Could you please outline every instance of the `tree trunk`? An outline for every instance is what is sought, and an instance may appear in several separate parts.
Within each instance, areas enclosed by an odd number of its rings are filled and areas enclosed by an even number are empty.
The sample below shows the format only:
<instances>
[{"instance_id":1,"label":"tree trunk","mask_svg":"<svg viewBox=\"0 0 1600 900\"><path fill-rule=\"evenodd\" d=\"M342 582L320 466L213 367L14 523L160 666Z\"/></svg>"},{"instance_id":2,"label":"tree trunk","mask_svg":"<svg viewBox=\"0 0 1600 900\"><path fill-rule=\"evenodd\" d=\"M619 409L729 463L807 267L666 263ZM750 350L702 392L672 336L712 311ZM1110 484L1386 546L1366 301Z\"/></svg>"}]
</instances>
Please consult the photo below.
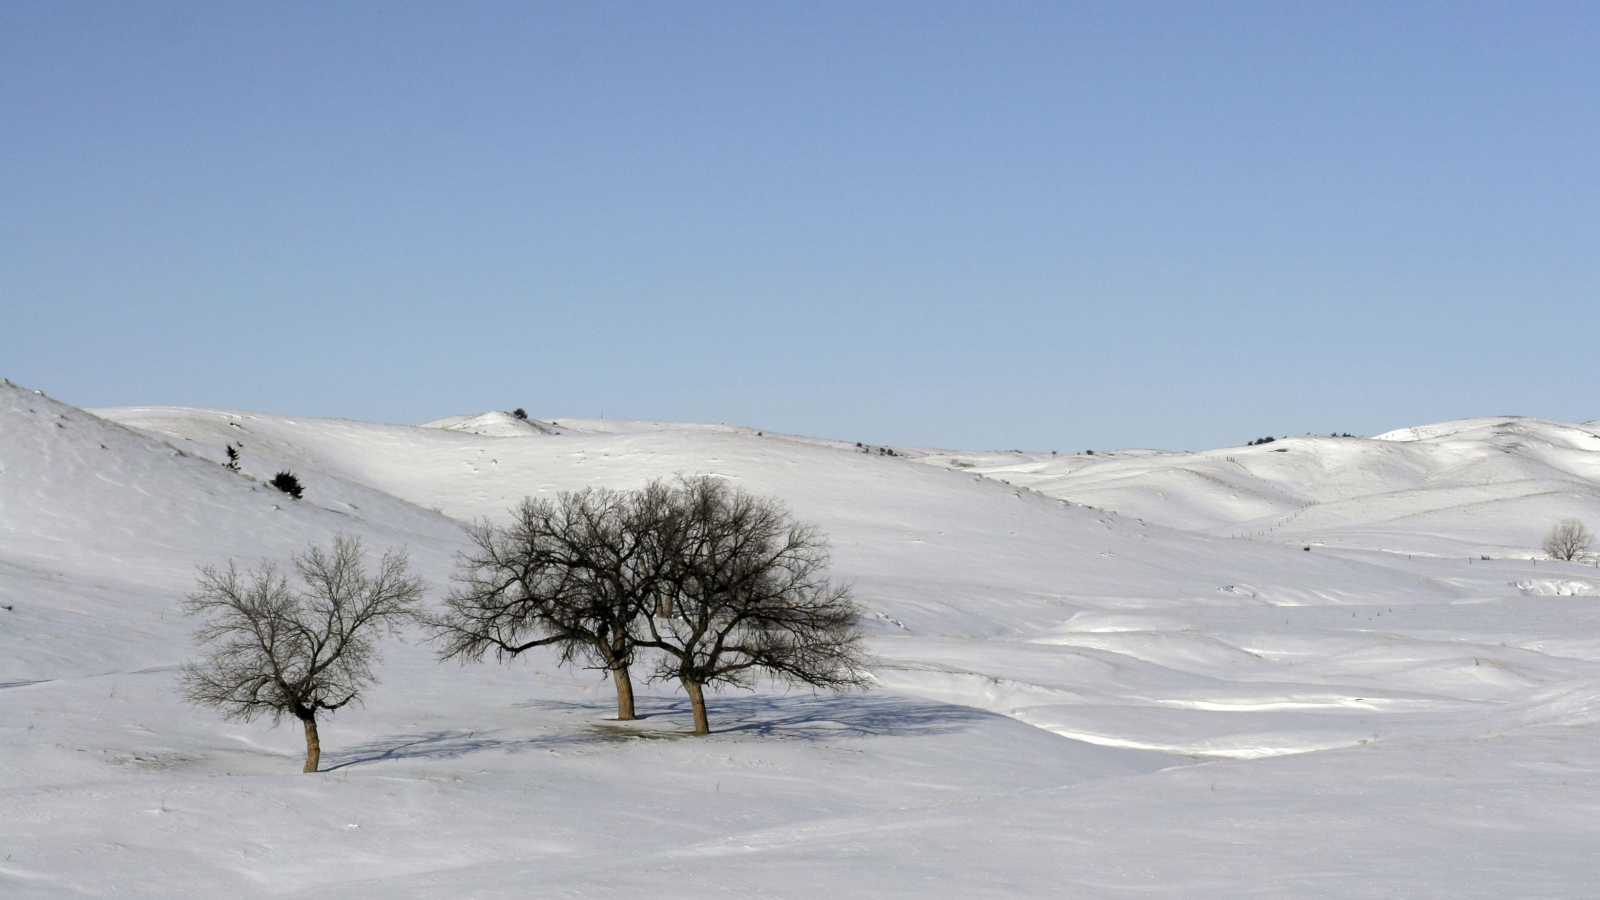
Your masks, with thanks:
<instances>
[{"instance_id":1,"label":"tree trunk","mask_svg":"<svg viewBox=\"0 0 1600 900\"><path fill-rule=\"evenodd\" d=\"M704 698L702 685L692 681L684 680L683 685L690 698L693 712L695 727L693 733L697 735L705 735L710 733L709 723Z\"/></svg>"},{"instance_id":2,"label":"tree trunk","mask_svg":"<svg viewBox=\"0 0 1600 900\"><path fill-rule=\"evenodd\" d=\"M303 769L303 773L314 773L319 771L320 757L320 742L314 713L312 716L303 719L304 730L307 748L307 753L305 765Z\"/></svg>"},{"instance_id":3,"label":"tree trunk","mask_svg":"<svg viewBox=\"0 0 1600 900\"><path fill-rule=\"evenodd\" d=\"M612 666L612 670L617 696L617 720L627 721L636 719L634 696L629 667L626 663L619 663Z\"/></svg>"}]
</instances>

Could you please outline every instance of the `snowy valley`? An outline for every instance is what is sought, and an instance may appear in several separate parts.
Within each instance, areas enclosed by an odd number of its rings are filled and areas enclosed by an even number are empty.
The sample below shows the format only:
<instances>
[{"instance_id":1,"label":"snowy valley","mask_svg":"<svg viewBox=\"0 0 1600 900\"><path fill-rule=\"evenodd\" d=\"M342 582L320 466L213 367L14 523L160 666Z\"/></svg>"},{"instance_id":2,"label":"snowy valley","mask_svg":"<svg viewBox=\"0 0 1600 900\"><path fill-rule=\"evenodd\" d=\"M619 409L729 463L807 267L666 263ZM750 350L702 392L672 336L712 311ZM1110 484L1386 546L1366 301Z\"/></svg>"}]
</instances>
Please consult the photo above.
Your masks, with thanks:
<instances>
[{"instance_id":1,"label":"snowy valley","mask_svg":"<svg viewBox=\"0 0 1600 900\"><path fill-rule=\"evenodd\" d=\"M1101 897L1586 897L1600 892L1600 568L1542 558L1539 541L1557 519L1600 525L1600 426L1501 416L1404 429L1372 438L1306 436L1209 452L1010 453L874 447L731 426L468 415L416 427L178 406L80 410L6 381L0 392L0 889L5 897ZM687 737L687 701L668 684L644 689L638 723L615 723L608 682L538 655L506 664L442 664L420 634L390 645L365 706L341 711L323 725L325 772L299 775L294 729L235 723L184 704L174 685L195 625L178 611L200 564L281 559L342 532L377 550L404 545L435 599L448 586L467 523L501 518L515 502L591 485L627 489L679 473L714 475L784 503L831 537L834 574L852 584L870 630L875 690L839 695L767 689L712 698L712 736ZM263 483L287 468L306 486L296 501ZM242 445L240 473L222 467L227 445Z\"/></svg>"}]
</instances>

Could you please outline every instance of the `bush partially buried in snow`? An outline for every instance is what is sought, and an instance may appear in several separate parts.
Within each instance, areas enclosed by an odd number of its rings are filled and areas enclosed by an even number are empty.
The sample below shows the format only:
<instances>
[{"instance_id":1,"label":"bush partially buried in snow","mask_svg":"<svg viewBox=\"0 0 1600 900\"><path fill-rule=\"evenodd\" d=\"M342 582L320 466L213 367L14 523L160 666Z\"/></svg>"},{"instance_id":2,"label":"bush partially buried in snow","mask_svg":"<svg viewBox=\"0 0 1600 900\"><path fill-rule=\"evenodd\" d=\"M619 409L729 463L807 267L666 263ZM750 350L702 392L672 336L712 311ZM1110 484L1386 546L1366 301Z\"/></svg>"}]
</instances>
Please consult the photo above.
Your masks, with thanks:
<instances>
[{"instance_id":1,"label":"bush partially buried in snow","mask_svg":"<svg viewBox=\"0 0 1600 900\"><path fill-rule=\"evenodd\" d=\"M295 499L302 499L303 489L298 477L288 471L281 471L270 480L269 484Z\"/></svg>"}]
</instances>

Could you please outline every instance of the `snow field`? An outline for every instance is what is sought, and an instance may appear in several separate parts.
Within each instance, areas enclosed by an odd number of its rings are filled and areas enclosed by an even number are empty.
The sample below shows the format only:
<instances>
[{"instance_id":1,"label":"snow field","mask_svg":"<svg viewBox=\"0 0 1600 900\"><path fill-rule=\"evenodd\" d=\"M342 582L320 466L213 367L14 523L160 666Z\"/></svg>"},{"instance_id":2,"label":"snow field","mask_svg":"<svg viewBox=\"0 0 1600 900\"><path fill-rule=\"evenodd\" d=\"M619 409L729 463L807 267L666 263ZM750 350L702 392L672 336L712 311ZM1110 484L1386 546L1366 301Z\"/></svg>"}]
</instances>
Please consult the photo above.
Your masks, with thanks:
<instances>
[{"instance_id":1,"label":"snow field","mask_svg":"<svg viewBox=\"0 0 1600 900\"><path fill-rule=\"evenodd\" d=\"M1518 417L1497 417L1402 429L1372 438L1288 437L1267 444L1193 453L1126 451L1098 455L916 451L919 461L1000 479L1056 497L1193 532L1254 538L1286 544L1314 541L1333 546L1462 557L1479 555L1527 557L1536 554L1550 523L1568 516L1600 522L1600 422L1577 425Z\"/></svg>"},{"instance_id":2,"label":"snow field","mask_svg":"<svg viewBox=\"0 0 1600 900\"><path fill-rule=\"evenodd\" d=\"M1524 559L1558 510L1588 511L1595 489L1593 427L1494 418L1367 439L1305 439L1196 455L1138 453L1059 458L925 451L914 460L856 452L853 444L711 426L467 416L419 427L182 408L73 409L16 386L0 385L0 606L0 647L0 896L267 897L915 896L982 897L1576 897L1596 893L1600 611L1584 586L1600 584L1594 568ZM448 580L463 521L500 515L518 499L591 484L627 488L679 472L714 474L780 498L832 536L836 568L868 610L879 691L841 696L761 691L712 698L713 736L688 739L686 701L664 684L643 691L639 724L609 723L610 685L537 656L505 666L438 664L425 644L393 644L366 704L323 723L325 774L300 776L298 731L227 722L178 700L175 667L194 653L175 601L192 588L195 563L278 558L346 530L376 550L404 543L436 596ZM307 496L296 503L260 483L283 467L299 473ZM1300 517L1251 541L1224 536L1297 509ZM229 441L244 443L242 476L217 466ZM1499 548L1483 561L1464 547Z\"/></svg>"}]
</instances>

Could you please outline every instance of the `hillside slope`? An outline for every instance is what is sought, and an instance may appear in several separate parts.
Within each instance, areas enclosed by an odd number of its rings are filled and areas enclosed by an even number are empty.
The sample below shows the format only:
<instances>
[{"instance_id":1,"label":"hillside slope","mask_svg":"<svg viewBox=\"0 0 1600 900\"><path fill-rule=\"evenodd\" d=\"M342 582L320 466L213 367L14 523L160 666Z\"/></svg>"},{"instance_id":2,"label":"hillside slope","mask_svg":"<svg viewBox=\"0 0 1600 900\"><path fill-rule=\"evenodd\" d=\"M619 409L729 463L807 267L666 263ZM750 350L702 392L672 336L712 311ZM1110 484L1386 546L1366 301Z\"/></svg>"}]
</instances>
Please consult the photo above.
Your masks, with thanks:
<instances>
[{"instance_id":1,"label":"hillside slope","mask_svg":"<svg viewBox=\"0 0 1600 900\"><path fill-rule=\"evenodd\" d=\"M1418 611L1476 596L1458 575L1415 566L1398 571L1390 560L1192 534L1057 500L996 481L847 447L723 426L566 421L562 431L479 434L446 429L178 408L101 410L103 415L217 457L228 439L245 441L247 457L299 468L312 493L323 479L357 482L462 519L496 518L521 497L592 485L628 488L681 472L711 474L787 501L802 517L819 523L834 541L837 574L855 584L887 662L877 677L903 691L1006 713L1065 735L1096 743L1231 757L1252 757L1358 744L1378 716L1387 732L1423 729L1436 719L1526 690L1526 680L1484 676L1476 648L1418 640L1394 662L1376 663L1366 626L1398 603ZM1351 618L1359 632L1309 651L1287 635L1309 620L1335 626L1337 618Z\"/></svg>"},{"instance_id":2,"label":"hillside slope","mask_svg":"<svg viewBox=\"0 0 1600 900\"><path fill-rule=\"evenodd\" d=\"M1544 533L1559 519L1577 517L1600 525L1600 424L1579 425L1516 417L1494 417L1397 430L1374 438L1295 436L1267 444L1194 453L1135 451L1063 456L1022 453L919 452L918 459L937 466L976 473L1061 498L1194 532L1407 553L1530 557L1537 555Z\"/></svg>"},{"instance_id":3,"label":"hillside slope","mask_svg":"<svg viewBox=\"0 0 1600 900\"><path fill-rule=\"evenodd\" d=\"M1189 534L1021 491L986 479L837 447L719 427L612 424L616 431L490 436L411 426L293 418L231 411L160 408L99 410L99 414L217 459L229 438L244 441L246 469L288 466L303 474L310 497L321 478L359 483L463 520L502 517L517 500L593 485L627 489L680 473L717 475L758 493L775 495L832 536L838 573L857 584L867 605L919 633L982 637L1057 625L1084 605L1143 608L1179 605L1291 604L1368 601L1389 596L1402 584L1421 599L1448 600L1462 596L1453 586L1397 578L1390 570L1334 557Z\"/></svg>"},{"instance_id":4,"label":"hillside slope","mask_svg":"<svg viewBox=\"0 0 1600 900\"><path fill-rule=\"evenodd\" d=\"M0 586L13 628L0 632L0 680L51 677L170 662L182 657L185 626L174 613L177 600L193 586L195 565L235 558L248 565L263 558L279 559L343 530L359 535L374 547L409 546L418 569L435 580L447 578L453 552L463 539L458 523L356 482L326 477L313 496L299 502L245 474L231 472L175 444L153 438L7 382L0 384L0 569L7 573ZM261 480L273 475L268 466L254 472Z\"/></svg>"}]
</instances>

